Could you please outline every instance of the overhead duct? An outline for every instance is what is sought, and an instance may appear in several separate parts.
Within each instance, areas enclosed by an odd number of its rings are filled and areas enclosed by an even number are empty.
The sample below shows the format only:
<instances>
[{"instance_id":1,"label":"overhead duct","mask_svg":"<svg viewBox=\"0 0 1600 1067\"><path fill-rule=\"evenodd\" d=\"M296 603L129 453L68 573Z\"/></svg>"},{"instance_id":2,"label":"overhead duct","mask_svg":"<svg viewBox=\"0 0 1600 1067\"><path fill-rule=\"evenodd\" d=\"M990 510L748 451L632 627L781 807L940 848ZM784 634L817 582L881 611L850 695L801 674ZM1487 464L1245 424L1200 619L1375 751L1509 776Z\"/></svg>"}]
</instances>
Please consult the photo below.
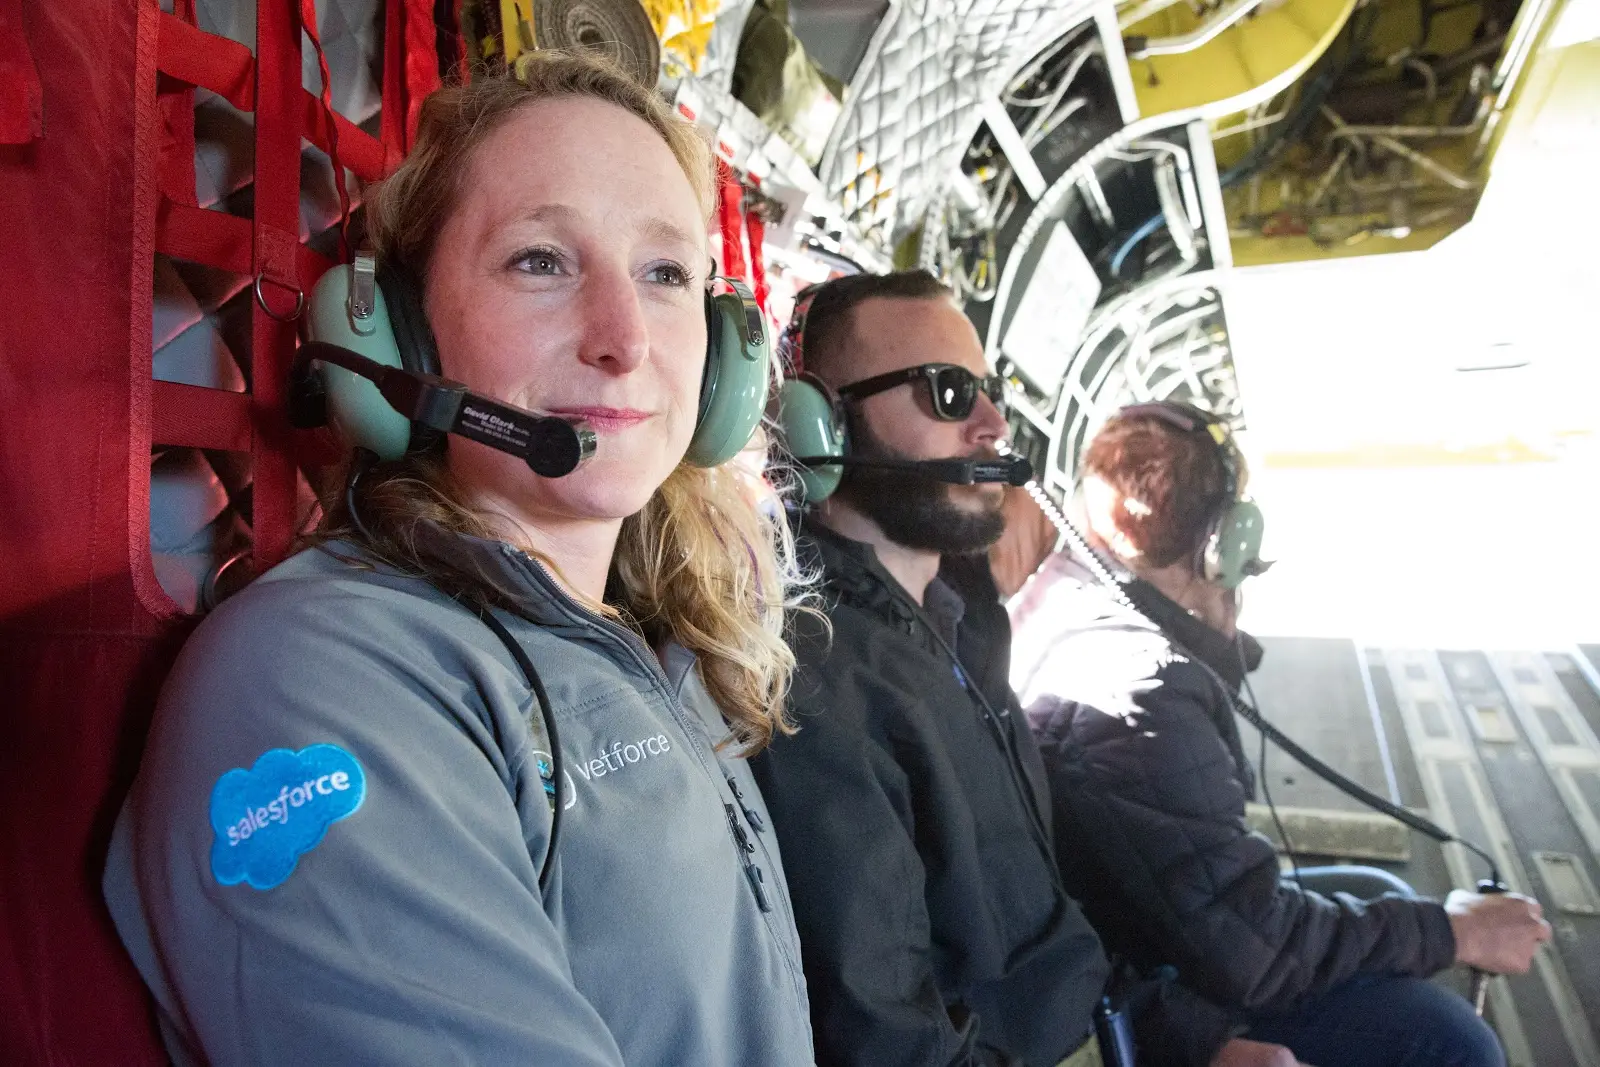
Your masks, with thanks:
<instances>
[{"instance_id":1,"label":"overhead duct","mask_svg":"<svg viewBox=\"0 0 1600 1067\"><path fill-rule=\"evenodd\" d=\"M660 68L660 46L648 15L637 0L532 0L534 33L539 47L577 52L593 52L604 56L621 66L633 79L644 85L655 86Z\"/></svg>"}]
</instances>

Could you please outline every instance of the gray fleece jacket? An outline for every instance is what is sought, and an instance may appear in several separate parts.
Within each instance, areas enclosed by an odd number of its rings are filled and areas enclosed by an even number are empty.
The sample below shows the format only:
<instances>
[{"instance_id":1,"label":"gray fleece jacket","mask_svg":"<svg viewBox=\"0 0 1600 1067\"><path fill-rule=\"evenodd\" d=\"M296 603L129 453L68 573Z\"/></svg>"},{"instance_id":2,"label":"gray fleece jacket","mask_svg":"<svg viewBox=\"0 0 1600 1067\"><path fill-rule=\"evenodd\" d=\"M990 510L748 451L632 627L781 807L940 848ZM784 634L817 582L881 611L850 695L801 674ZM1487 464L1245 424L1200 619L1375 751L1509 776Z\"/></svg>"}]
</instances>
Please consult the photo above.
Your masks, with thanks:
<instances>
[{"instance_id":1,"label":"gray fleece jacket","mask_svg":"<svg viewBox=\"0 0 1600 1067\"><path fill-rule=\"evenodd\" d=\"M727 730L684 649L669 648L662 663L636 635L576 605L535 561L506 545L434 532L435 547L476 568L512 596L528 619L498 614L542 676L556 719L566 769L556 793L564 815L546 892L538 884L552 820L550 771L537 704L512 656L482 620L422 580L355 566L325 548L300 552L219 608L190 639L164 688L137 781L116 825L103 887L120 934L154 995L167 1047L177 1063L660 1065L799 1065L813 1062L807 1002L786 881L758 790L743 760L712 751ZM759 904L745 860L760 869L767 911Z\"/></svg>"}]
</instances>

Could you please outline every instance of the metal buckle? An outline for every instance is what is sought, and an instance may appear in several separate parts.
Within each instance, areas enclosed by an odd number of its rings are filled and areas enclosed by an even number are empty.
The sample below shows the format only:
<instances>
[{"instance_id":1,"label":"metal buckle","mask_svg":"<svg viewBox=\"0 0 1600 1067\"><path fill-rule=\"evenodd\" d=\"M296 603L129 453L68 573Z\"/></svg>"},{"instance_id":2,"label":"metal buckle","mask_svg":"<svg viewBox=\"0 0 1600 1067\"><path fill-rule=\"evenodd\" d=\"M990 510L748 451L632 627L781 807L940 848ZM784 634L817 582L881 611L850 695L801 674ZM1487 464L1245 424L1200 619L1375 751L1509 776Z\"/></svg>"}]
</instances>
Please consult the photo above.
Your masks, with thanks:
<instances>
[{"instance_id":1,"label":"metal buckle","mask_svg":"<svg viewBox=\"0 0 1600 1067\"><path fill-rule=\"evenodd\" d=\"M759 346L765 344L765 320L764 315L750 288L742 281L724 276L712 279L722 281L741 302L745 320L745 339L748 346Z\"/></svg>"},{"instance_id":2,"label":"metal buckle","mask_svg":"<svg viewBox=\"0 0 1600 1067\"><path fill-rule=\"evenodd\" d=\"M351 265L347 307L354 327L358 333L370 333L372 328L370 321L376 312L375 254L368 250L358 251Z\"/></svg>"}]
</instances>

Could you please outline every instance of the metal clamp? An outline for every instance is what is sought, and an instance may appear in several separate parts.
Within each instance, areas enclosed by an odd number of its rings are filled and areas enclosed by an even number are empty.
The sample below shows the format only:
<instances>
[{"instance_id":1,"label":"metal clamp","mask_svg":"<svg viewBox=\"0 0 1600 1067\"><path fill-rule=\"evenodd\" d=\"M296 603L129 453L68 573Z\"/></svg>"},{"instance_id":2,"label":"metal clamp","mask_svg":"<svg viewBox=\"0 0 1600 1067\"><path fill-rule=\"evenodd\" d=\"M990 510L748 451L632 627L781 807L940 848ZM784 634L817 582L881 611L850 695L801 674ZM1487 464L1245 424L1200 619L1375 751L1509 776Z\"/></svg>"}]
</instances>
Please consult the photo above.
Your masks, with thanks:
<instances>
[{"instance_id":1,"label":"metal clamp","mask_svg":"<svg viewBox=\"0 0 1600 1067\"><path fill-rule=\"evenodd\" d=\"M294 311L287 315L280 315L269 306L265 299L261 288L264 274L258 272L253 283L254 296L258 305L267 316L278 322L287 323L297 320L301 315L305 306L305 293L297 286L289 286L274 282L281 288L291 290L295 295Z\"/></svg>"},{"instance_id":2,"label":"metal clamp","mask_svg":"<svg viewBox=\"0 0 1600 1067\"><path fill-rule=\"evenodd\" d=\"M371 251L363 250L356 254L350 268L351 273L349 287L348 310L357 333L371 333L371 319L375 312L376 300L375 256Z\"/></svg>"}]
</instances>

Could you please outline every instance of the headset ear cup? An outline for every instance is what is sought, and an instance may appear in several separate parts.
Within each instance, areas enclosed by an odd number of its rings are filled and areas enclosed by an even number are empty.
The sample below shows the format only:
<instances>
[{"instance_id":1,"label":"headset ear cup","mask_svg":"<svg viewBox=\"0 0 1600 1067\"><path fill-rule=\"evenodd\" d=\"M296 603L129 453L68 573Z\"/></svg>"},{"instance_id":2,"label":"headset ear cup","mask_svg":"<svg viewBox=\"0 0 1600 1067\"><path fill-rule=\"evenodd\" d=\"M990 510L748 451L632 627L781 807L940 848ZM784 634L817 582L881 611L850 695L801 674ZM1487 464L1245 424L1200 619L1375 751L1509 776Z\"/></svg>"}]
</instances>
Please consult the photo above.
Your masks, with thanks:
<instances>
[{"instance_id":1,"label":"headset ear cup","mask_svg":"<svg viewBox=\"0 0 1600 1067\"><path fill-rule=\"evenodd\" d=\"M706 296L707 347L696 427L684 460L697 467L714 467L734 457L748 443L765 409L770 367L770 346L766 329L758 322L752 325L747 317L746 303L738 292Z\"/></svg>"},{"instance_id":2,"label":"headset ear cup","mask_svg":"<svg viewBox=\"0 0 1600 1067\"><path fill-rule=\"evenodd\" d=\"M848 436L839 406L826 386L807 375L785 381L779 391L778 422L786 448L794 457L845 456L848 452ZM822 466L801 469L801 479L806 501L816 503L832 495L840 484L844 468L838 466Z\"/></svg>"},{"instance_id":3,"label":"headset ear cup","mask_svg":"<svg viewBox=\"0 0 1600 1067\"><path fill-rule=\"evenodd\" d=\"M387 366L403 367L400 349L392 327L385 295L381 288L374 292L374 314L360 320L354 319L349 306L351 269L343 265L325 272L312 293L308 317L309 338L343 347ZM369 449L385 461L402 458L411 441L412 423L384 400L374 383L341 368L325 366L321 370L326 396L326 409L329 419L351 445Z\"/></svg>"},{"instance_id":4,"label":"headset ear cup","mask_svg":"<svg viewBox=\"0 0 1600 1067\"><path fill-rule=\"evenodd\" d=\"M1233 504L1222 516L1208 545L1206 565L1207 578L1227 589L1237 588L1245 578L1260 570L1260 552L1264 531L1264 516L1254 501L1244 500Z\"/></svg>"}]
</instances>

